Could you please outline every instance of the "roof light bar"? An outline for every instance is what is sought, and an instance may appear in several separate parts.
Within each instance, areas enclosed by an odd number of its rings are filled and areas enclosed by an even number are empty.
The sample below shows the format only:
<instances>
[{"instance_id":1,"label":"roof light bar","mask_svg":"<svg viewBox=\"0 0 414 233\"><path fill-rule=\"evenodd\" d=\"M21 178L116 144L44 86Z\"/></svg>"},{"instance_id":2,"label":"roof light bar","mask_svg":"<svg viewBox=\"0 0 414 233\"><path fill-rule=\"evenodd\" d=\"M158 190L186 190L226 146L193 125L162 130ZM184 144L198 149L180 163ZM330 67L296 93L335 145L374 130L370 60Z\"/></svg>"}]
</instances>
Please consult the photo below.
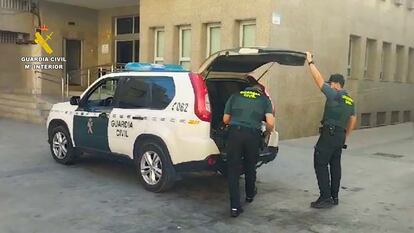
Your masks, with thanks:
<instances>
[{"instance_id":1,"label":"roof light bar","mask_svg":"<svg viewBox=\"0 0 414 233\"><path fill-rule=\"evenodd\" d=\"M188 71L180 65L170 64L158 64L144 63L140 63L130 62L132 63L128 63L125 67L125 70L130 71L139 71L144 72L142 71L153 72L183 72Z\"/></svg>"}]
</instances>

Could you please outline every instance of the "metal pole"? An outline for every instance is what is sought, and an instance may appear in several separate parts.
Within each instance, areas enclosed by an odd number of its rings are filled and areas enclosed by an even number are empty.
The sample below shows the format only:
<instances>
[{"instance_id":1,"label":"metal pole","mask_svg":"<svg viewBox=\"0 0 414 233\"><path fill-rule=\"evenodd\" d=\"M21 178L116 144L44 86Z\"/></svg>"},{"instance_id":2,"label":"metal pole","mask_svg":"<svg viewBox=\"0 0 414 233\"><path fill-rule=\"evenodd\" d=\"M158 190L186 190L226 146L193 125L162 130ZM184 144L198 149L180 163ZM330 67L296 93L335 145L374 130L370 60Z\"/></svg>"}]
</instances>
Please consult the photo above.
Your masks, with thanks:
<instances>
[{"instance_id":1,"label":"metal pole","mask_svg":"<svg viewBox=\"0 0 414 233\"><path fill-rule=\"evenodd\" d=\"M66 81L66 97L69 97L69 74L67 74Z\"/></svg>"},{"instance_id":2,"label":"metal pole","mask_svg":"<svg viewBox=\"0 0 414 233\"><path fill-rule=\"evenodd\" d=\"M65 80L62 76L61 81L61 95L63 101L64 96L65 82Z\"/></svg>"},{"instance_id":3,"label":"metal pole","mask_svg":"<svg viewBox=\"0 0 414 233\"><path fill-rule=\"evenodd\" d=\"M87 87L91 86L90 85L90 69L88 69L87 72Z\"/></svg>"},{"instance_id":4,"label":"metal pole","mask_svg":"<svg viewBox=\"0 0 414 233\"><path fill-rule=\"evenodd\" d=\"M111 68L111 73L115 72L114 71L114 65L112 63Z\"/></svg>"},{"instance_id":5,"label":"metal pole","mask_svg":"<svg viewBox=\"0 0 414 233\"><path fill-rule=\"evenodd\" d=\"M80 70L79 73L81 81L81 86L85 85L84 84L84 78L82 72L82 70Z\"/></svg>"}]
</instances>

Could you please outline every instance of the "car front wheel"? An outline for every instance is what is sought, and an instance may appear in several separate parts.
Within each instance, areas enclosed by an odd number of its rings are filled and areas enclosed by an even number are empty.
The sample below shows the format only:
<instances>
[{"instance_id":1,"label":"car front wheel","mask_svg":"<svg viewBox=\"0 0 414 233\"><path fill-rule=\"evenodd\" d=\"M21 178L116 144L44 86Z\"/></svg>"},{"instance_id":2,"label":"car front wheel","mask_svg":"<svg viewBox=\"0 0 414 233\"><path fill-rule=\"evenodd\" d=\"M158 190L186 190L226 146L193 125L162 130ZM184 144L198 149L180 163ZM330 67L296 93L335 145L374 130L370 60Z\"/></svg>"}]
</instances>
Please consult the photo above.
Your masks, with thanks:
<instances>
[{"instance_id":1,"label":"car front wheel","mask_svg":"<svg viewBox=\"0 0 414 233\"><path fill-rule=\"evenodd\" d=\"M65 165L73 163L76 158L77 158L77 154L72 144L71 139L68 132L65 127L61 126L58 126L54 128L53 129L50 136L50 148L52 155L52 156L58 163L65 164Z\"/></svg>"}]
</instances>

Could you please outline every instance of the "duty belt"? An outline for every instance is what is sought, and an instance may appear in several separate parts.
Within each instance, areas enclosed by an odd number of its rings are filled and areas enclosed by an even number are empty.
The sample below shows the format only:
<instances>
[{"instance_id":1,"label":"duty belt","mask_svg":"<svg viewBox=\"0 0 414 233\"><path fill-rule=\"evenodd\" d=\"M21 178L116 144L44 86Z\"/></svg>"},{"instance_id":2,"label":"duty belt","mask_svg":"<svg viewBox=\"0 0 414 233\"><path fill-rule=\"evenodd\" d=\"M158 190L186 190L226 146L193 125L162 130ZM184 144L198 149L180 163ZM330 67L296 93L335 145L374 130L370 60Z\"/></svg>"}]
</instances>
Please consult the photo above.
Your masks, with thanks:
<instances>
[{"instance_id":1,"label":"duty belt","mask_svg":"<svg viewBox=\"0 0 414 233\"><path fill-rule=\"evenodd\" d=\"M230 125L230 129L238 130L244 132L246 132L254 134L261 134L261 131L259 129L248 127L243 126L239 125Z\"/></svg>"},{"instance_id":2,"label":"duty belt","mask_svg":"<svg viewBox=\"0 0 414 233\"><path fill-rule=\"evenodd\" d=\"M320 133L324 132L322 131L328 131L331 136L335 135L335 132L344 132L345 134L346 130L345 129L339 126L325 124L324 126L323 124L323 126L319 128Z\"/></svg>"}]
</instances>

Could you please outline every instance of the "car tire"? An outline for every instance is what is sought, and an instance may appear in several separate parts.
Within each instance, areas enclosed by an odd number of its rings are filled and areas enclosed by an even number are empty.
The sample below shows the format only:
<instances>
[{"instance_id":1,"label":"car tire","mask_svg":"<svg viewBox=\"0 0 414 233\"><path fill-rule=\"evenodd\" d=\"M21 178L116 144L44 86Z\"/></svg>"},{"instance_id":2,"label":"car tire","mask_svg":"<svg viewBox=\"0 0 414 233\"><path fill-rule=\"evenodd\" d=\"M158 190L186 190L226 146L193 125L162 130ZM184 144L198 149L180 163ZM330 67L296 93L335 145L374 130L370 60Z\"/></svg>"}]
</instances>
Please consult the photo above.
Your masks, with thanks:
<instances>
[{"instance_id":1,"label":"car tire","mask_svg":"<svg viewBox=\"0 0 414 233\"><path fill-rule=\"evenodd\" d=\"M153 141L144 141L140 143L139 149L135 152L134 160L136 165L138 178L139 180L146 190L157 193L166 191L174 185L175 181L175 171L169 156L168 150L164 146L157 142Z\"/></svg>"},{"instance_id":2,"label":"car tire","mask_svg":"<svg viewBox=\"0 0 414 233\"><path fill-rule=\"evenodd\" d=\"M73 146L71 138L69 133L65 126L58 126L54 128L53 128L50 135L50 148L52 156L56 162L66 165L73 164L77 158L78 154L76 150Z\"/></svg>"}]
</instances>

